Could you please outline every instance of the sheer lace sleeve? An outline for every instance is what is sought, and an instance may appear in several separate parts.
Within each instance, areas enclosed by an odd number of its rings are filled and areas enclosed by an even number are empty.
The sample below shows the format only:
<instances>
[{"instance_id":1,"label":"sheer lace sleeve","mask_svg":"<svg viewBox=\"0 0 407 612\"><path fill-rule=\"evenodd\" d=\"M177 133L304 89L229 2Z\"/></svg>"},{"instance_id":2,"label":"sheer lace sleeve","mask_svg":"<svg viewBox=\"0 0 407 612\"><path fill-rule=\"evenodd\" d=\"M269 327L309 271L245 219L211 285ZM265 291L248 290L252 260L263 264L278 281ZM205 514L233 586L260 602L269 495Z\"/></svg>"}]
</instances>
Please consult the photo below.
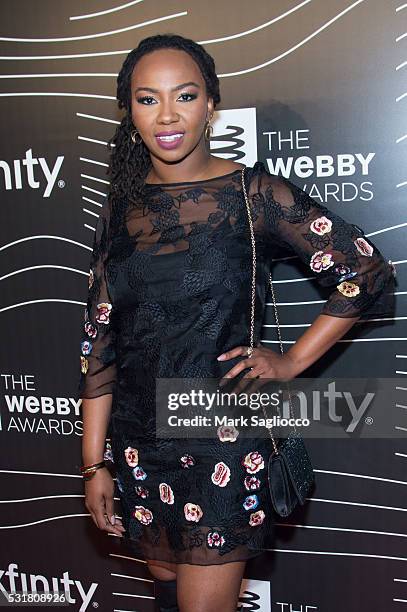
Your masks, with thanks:
<instances>
[{"instance_id":1,"label":"sheer lace sleeve","mask_svg":"<svg viewBox=\"0 0 407 612\"><path fill-rule=\"evenodd\" d=\"M94 398L105 394L112 393L116 380L115 332L112 323L111 316L112 306L106 282L106 264L110 242L110 199L106 198L100 211L100 215L97 222L90 265L87 302L84 312L84 320L82 338L80 346L80 370L78 390L80 398Z\"/></svg>"},{"instance_id":2,"label":"sheer lace sleeve","mask_svg":"<svg viewBox=\"0 0 407 612\"><path fill-rule=\"evenodd\" d=\"M296 253L322 287L334 287L322 309L322 314L344 318L357 317L365 319L375 316L391 316L394 310L394 295L395 269L391 261L386 261L374 243L367 238L361 228L348 222L312 198L304 191L282 176L271 175L265 170L259 174L253 197L255 209L262 212L266 240L280 245Z\"/></svg>"}]
</instances>

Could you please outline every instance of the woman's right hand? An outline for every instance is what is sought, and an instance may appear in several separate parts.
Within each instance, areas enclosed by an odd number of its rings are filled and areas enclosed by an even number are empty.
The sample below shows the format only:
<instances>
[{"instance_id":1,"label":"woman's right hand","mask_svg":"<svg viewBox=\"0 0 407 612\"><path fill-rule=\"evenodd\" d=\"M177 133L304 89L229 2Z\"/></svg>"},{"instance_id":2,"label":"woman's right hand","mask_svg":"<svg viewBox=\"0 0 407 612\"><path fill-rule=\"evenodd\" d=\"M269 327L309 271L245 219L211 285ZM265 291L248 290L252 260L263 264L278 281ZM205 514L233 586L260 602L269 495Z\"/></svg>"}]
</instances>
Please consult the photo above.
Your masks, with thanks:
<instances>
[{"instance_id":1,"label":"woman's right hand","mask_svg":"<svg viewBox=\"0 0 407 612\"><path fill-rule=\"evenodd\" d=\"M93 477L89 480L85 480L85 506L89 511L96 526L103 531L109 532L121 537L125 530L120 519L116 517L113 525L111 521L114 516L114 481L108 469L105 467L97 469Z\"/></svg>"}]
</instances>

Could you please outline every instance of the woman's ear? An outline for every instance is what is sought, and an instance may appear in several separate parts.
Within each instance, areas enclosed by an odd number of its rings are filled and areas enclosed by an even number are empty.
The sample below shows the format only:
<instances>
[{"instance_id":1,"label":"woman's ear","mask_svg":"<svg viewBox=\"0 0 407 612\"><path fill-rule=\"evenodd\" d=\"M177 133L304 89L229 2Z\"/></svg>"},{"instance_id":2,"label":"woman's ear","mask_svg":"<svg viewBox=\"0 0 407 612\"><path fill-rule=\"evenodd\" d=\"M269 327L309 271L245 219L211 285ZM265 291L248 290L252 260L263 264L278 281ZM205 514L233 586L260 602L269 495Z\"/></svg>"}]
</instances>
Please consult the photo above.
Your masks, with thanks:
<instances>
[{"instance_id":1,"label":"woman's ear","mask_svg":"<svg viewBox=\"0 0 407 612\"><path fill-rule=\"evenodd\" d=\"M207 121L210 121L214 113L214 107L213 98L209 97L208 99L207 112Z\"/></svg>"}]
</instances>

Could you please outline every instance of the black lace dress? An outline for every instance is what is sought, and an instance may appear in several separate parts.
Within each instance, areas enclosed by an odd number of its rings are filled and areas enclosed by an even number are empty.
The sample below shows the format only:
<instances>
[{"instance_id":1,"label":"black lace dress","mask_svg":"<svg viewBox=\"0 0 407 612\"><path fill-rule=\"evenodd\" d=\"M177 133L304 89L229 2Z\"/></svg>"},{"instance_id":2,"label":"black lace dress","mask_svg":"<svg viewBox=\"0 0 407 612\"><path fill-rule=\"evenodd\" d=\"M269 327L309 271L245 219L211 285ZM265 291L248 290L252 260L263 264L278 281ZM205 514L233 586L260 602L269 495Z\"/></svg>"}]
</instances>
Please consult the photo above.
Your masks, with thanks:
<instances>
[{"instance_id":1,"label":"black lace dress","mask_svg":"<svg viewBox=\"0 0 407 612\"><path fill-rule=\"evenodd\" d=\"M273 546L274 521L266 479L267 463L271 448L270 438L242 439L231 430L221 431L216 439L158 439L155 435L155 377L222 377L241 357L222 362L215 359L223 352L248 342L252 253L246 206L241 186L240 169L209 180L155 185L147 183L144 209L133 208L125 202L113 209L106 198L97 224L89 278L89 289L81 347L80 398L93 398L112 392L111 445L127 542L140 557L179 563L214 564L250 558ZM270 262L283 249L296 253L323 287L333 287L321 311L330 316L367 318L389 312L392 306L394 267L356 225L348 223L286 179L269 174L262 162L245 169L256 240L257 266L255 345L260 341Z\"/></svg>"}]
</instances>

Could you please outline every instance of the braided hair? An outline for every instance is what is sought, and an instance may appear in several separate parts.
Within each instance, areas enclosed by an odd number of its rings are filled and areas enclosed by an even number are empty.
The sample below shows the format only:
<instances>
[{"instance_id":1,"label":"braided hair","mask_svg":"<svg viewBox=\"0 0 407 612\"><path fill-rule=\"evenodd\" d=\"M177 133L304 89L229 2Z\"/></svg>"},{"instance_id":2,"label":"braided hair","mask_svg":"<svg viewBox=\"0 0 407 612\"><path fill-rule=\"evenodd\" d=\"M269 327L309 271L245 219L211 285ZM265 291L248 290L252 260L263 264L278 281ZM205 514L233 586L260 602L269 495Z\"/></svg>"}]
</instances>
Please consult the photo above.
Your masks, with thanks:
<instances>
[{"instance_id":1,"label":"braided hair","mask_svg":"<svg viewBox=\"0 0 407 612\"><path fill-rule=\"evenodd\" d=\"M216 72L214 60L205 50L202 46L190 39L170 33L151 36L141 40L138 46L128 54L117 77L117 97L119 109L125 109L126 113L118 126L114 135L109 141L110 160L107 172L110 177L110 196L114 202L120 200L131 201L136 207L141 207L144 199L143 195L144 181L152 164L149 151L143 141L135 144L131 139L131 132L134 128L131 113L131 78L133 70L138 61L146 54L158 49L171 48L185 51L192 57L199 67L206 85L207 95L213 99L214 106L220 103L219 82Z\"/></svg>"}]
</instances>

